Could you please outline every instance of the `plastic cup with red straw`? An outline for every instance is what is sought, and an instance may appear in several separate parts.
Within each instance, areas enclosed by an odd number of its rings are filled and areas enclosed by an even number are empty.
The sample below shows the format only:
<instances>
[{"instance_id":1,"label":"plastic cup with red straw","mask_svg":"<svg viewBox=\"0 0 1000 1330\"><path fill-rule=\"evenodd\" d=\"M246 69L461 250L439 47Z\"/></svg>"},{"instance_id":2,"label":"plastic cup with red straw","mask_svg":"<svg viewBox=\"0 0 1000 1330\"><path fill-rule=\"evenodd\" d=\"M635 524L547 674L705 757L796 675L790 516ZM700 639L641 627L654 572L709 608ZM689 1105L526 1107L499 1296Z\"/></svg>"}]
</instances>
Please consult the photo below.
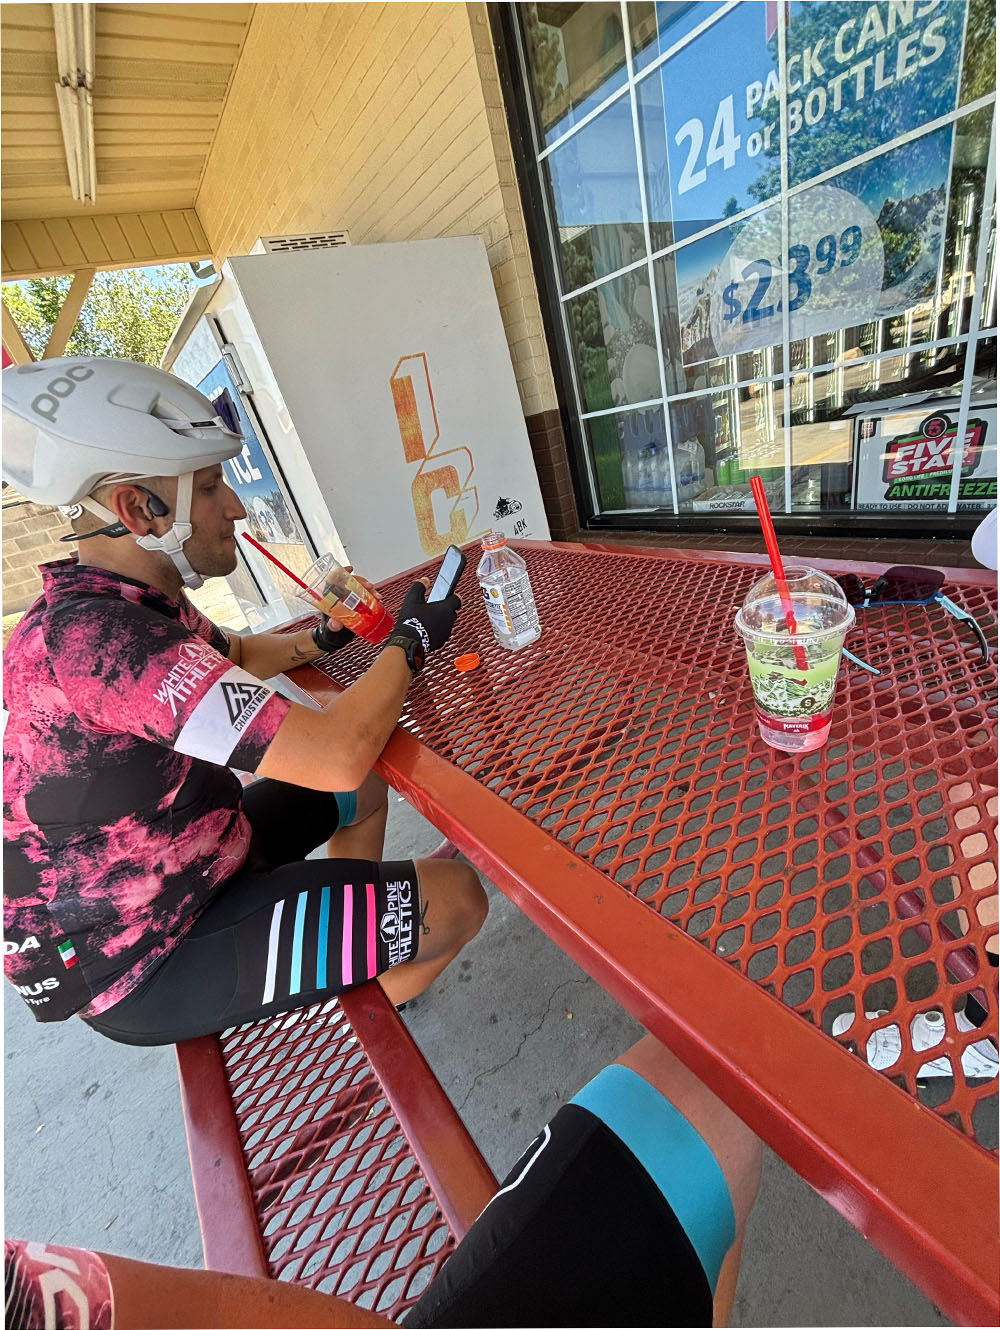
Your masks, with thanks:
<instances>
[{"instance_id":1,"label":"plastic cup with red straw","mask_svg":"<svg viewBox=\"0 0 1000 1330\"><path fill-rule=\"evenodd\" d=\"M798 631L794 610L780 551L761 476L755 475L750 478L750 483L780 599L789 633L795 636ZM809 668L804 646L801 642L795 641L793 647L797 669L805 671Z\"/></svg>"},{"instance_id":2,"label":"plastic cup with red straw","mask_svg":"<svg viewBox=\"0 0 1000 1330\"><path fill-rule=\"evenodd\" d=\"M306 578L317 576L329 579L335 571L341 579L336 595L332 595L332 604L347 597L346 603L336 615L339 624L371 643L378 644L386 638L393 627L393 616L373 591L361 583L328 554L315 561L306 572ZM319 593L247 532L242 532L242 537L283 572L307 595L316 603L323 614L330 615L331 597ZM328 579L327 589L333 591Z\"/></svg>"},{"instance_id":3,"label":"plastic cup with red straw","mask_svg":"<svg viewBox=\"0 0 1000 1330\"><path fill-rule=\"evenodd\" d=\"M241 536L283 572L322 607L326 605L324 598L270 552L259 542L247 532L243 532Z\"/></svg>"}]
</instances>

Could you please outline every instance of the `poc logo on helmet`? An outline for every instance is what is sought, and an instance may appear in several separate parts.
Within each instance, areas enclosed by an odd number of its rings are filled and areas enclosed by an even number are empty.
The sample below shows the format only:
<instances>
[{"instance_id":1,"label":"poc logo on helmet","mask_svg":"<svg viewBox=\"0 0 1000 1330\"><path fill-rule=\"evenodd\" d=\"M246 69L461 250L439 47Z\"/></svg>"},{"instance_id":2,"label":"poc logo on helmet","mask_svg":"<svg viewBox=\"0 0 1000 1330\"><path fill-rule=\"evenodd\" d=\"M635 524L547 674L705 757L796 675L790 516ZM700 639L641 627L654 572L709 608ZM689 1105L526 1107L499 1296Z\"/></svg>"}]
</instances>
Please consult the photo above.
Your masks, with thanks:
<instances>
[{"instance_id":1,"label":"poc logo on helmet","mask_svg":"<svg viewBox=\"0 0 1000 1330\"><path fill-rule=\"evenodd\" d=\"M76 384L93 376L94 370L90 367L77 365L69 367L64 374L49 381L46 391L37 395L31 402L31 409L51 422L54 422L61 400L69 396L75 391Z\"/></svg>"}]
</instances>

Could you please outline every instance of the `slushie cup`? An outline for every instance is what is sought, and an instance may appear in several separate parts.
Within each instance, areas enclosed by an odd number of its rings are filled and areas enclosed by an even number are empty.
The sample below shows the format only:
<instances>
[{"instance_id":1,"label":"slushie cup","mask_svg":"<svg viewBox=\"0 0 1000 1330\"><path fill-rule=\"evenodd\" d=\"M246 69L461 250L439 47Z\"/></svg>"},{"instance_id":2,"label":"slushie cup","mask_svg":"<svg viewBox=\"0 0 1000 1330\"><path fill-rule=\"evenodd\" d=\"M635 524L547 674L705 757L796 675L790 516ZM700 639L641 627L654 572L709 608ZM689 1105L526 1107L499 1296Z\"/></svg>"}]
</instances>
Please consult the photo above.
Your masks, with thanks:
<instances>
[{"instance_id":1,"label":"slushie cup","mask_svg":"<svg viewBox=\"0 0 1000 1330\"><path fill-rule=\"evenodd\" d=\"M321 598L320 602L303 592L298 593L300 599L371 643L377 644L385 639L392 630L394 619L378 598L350 573L346 571L332 555L326 554L315 561L304 574L303 580Z\"/></svg>"},{"instance_id":2,"label":"slushie cup","mask_svg":"<svg viewBox=\"0 0 1000 1330\"><path fill-rule=\"evenodd\" d=\"M837 583L824 573L807 567L791 566L786 569L787 584L795 621L795 634L790 631L777 583L771 573L755 584L737 615L736 627L745 644L759 730L764 741L772 747L796 754L821 748L829 736L835 690L844 639L856 616Z\"/></svg>"}]
</instances>

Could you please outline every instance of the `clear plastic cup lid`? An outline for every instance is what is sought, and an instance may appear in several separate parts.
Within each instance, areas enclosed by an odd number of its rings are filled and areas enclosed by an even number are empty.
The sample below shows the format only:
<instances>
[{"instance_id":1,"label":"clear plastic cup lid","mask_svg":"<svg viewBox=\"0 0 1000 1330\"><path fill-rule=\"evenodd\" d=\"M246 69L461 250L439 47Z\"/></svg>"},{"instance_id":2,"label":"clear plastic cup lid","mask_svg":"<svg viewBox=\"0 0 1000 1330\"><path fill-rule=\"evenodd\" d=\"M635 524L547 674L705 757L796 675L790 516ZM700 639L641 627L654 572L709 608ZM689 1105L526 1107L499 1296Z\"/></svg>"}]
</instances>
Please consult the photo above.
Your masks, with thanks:
<instances>
[{"instance_id":1,"label":"clear plastic cup lid","mask_svg":"<svg viewBox=\"0 0 1000 1330\"><path fill-rule=\"evenodd\" d=\"M833 577L819 570L803 565L788 565L785 570L788 590L793 600L798 596L821 596L846 604L846 597L842 589ZM759 600L770 599L780 594L777 581L773 573L769 572L750 589L743 603L746 607Z\"/></svg>"}]
</instances>

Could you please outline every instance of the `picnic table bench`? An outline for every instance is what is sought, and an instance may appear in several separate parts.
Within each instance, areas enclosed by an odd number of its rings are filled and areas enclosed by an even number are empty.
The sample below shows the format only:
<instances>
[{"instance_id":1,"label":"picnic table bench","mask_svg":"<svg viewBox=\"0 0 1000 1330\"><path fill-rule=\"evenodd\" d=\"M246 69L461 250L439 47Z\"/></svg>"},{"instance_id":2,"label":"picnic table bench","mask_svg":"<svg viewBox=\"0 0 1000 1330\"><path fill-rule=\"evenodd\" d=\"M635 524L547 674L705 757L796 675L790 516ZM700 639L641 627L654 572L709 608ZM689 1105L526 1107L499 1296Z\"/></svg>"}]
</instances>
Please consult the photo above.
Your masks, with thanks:
<instances>
[{"instance_id":1,"label":"picnic table bench","mask_svg":"<svg viewBox=\"0 0 1000 1330\"><path fill-rule=\"evenodd\" d=\"M379 983L373 981L331 1000L237 1029L180 1043L175 1050L206 1269L293 1281L397 1319L414 1303L498 1187L495 1178Z\"/></svg>"}]
</instances>

